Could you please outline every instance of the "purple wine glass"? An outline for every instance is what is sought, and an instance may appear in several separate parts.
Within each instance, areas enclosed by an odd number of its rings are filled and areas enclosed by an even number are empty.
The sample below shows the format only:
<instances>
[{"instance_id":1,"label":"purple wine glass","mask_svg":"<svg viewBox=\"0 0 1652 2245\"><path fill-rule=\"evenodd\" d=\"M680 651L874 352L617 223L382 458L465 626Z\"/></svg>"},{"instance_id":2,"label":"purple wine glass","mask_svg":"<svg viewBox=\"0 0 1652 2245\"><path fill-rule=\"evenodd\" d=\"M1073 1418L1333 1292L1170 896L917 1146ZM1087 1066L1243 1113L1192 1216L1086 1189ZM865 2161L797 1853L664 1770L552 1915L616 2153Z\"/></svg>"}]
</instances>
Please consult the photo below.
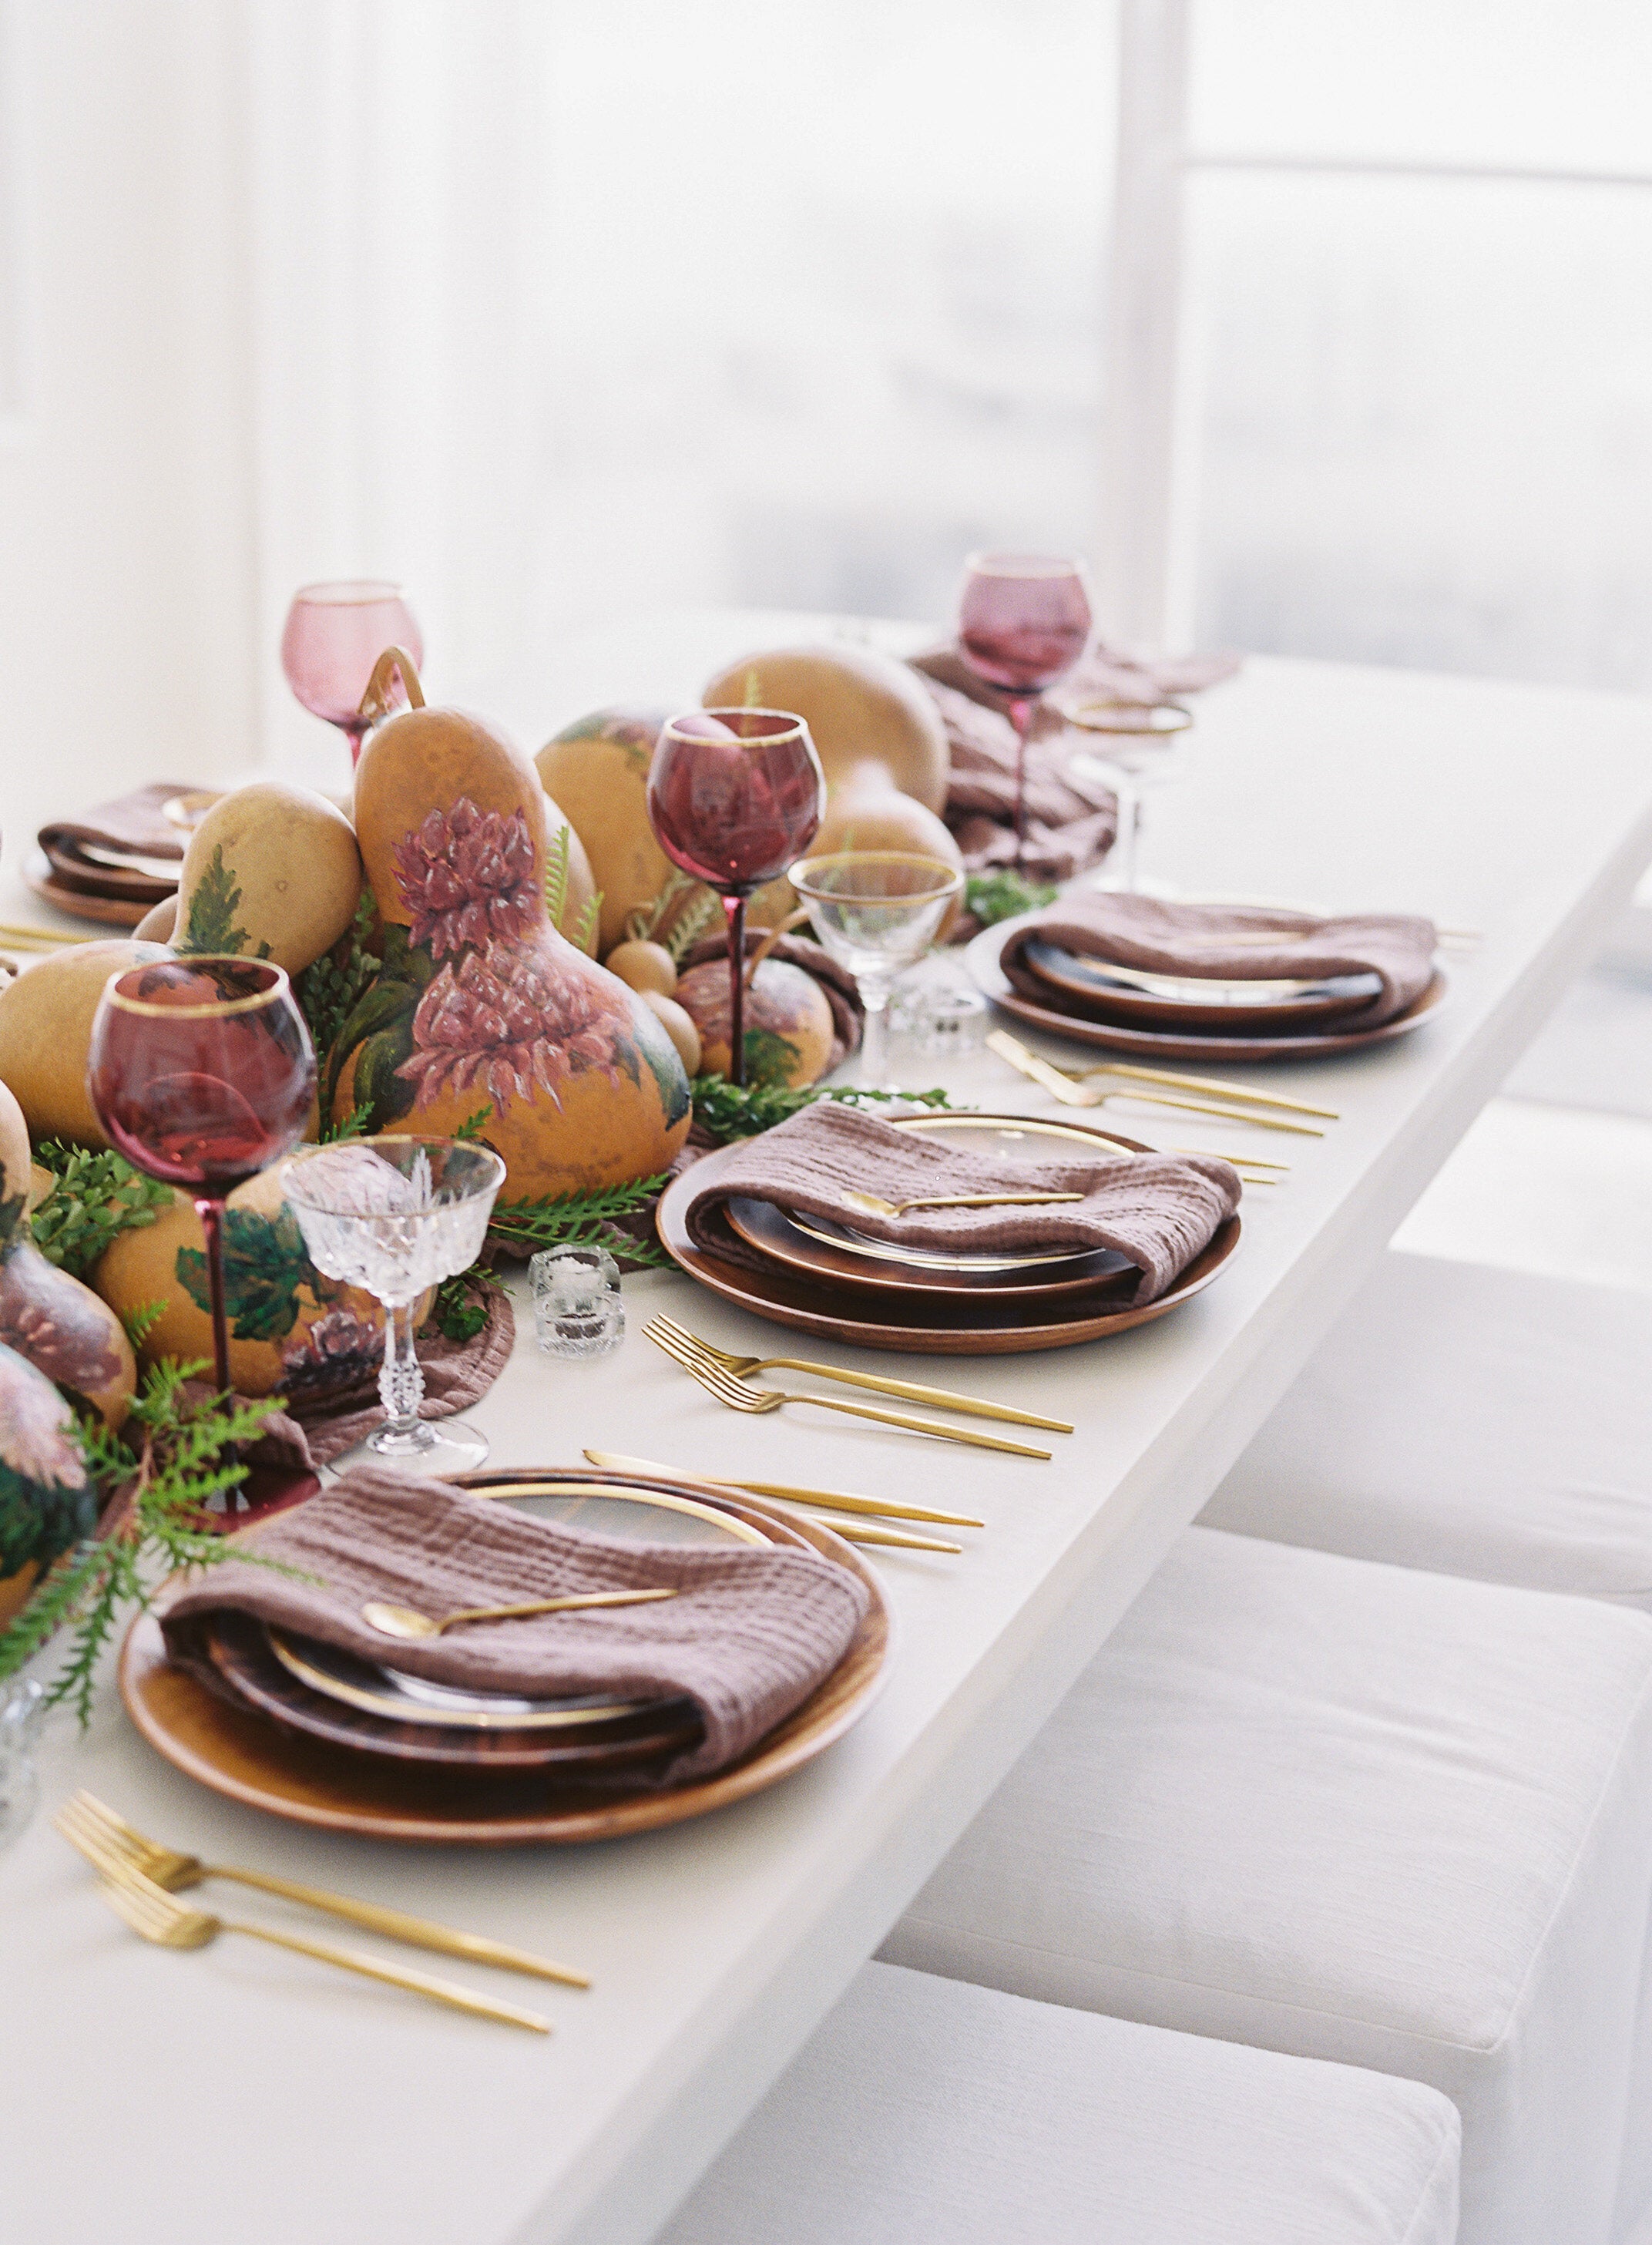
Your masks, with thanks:
<instances>
[{"instance_id":1,"label":"purple wine glass","mask_svg":"<svg viewBox=\"0 0 1652 2245\"><path fill-rule=\"evenodd\" d=\"M960 651L972 669L985 682L1006 693L1018 742L1016 818L1018 865L1025 856L1026 743L1032 717L1042 695L1076 665L1088 641L1093 618L1080 559L1013 553L971 555L960 604L958 634Z\"/></svg>"},{"instance_id":2,"label":"purple wine glass","mask_svg":"<svg viewBox=\"0 0 1652 2245\"><path fill-rule=\"evenodd\" d=\"M730 971L730 1075L736 1086L745 1082L743 1035L745 901L755 890L777 877L807 849L819 828L825 804L825 777L806 722L796 715L764 709L691 710L668 721L659 735L649 774L647 804L653 830L670 861L720 893L728 919Z\"/></svg>"},{"instance_id":3,"label":"purple wine glass","mask_svg":"<svg viewBox=\"0 0 1652 2245\"><path fill-rule=\"evenodd\" d=\"M349 739L354 769L369 720L362 716L359 708L377 658L388 648L399 645L408 652L416 670L423 666L424 647L419 627L397 584L375 580L348 580L301 587L290 605L282 635L281 662L288 682L303 708L340 728Z\"/></svg>"},{"instance_id":4,"label":"purple wine glass","mask_svg":"<svg viewBox=\"0 0 1652 2245\"><path fill-rule=\"evenodd\" d=\"M316 1078L310 1038L284 970L270 962L229 956L196 955L130 968L109 978L93 1021L86 1082L94 1109L114 1149L144 1173L192 1195L206 1238L217 1385L221 1392L231 1387L221 1245L223 1204L232 1189L293 1149L303 1136Z\"/></svg>"}]
</instances>

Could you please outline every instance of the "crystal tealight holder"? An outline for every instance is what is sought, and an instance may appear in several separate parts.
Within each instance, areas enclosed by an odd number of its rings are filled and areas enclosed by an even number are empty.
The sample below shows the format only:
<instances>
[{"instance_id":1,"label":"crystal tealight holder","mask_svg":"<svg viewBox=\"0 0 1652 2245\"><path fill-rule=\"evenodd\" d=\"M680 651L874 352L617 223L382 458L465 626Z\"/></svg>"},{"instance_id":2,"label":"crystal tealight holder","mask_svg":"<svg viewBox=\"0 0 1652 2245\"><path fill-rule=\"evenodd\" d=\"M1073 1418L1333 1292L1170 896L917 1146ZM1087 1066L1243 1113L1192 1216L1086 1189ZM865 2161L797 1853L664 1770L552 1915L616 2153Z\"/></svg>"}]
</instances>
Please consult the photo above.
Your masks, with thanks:
<instances>
[{"instance_id":1,"label":"crystal tealight holder","mask_svg":"<svg viewBox=\"0 0 1652 2245\"><path fill-rule=\"evenodd\" d=\"M44 1713L45 1690L37 1680L25 1679L0 1689L0 1850L16 1838L30 1821L38 1799L38 1781L33 1753Z\"/></svg>"},{"instance_id":2,"label":"crystal tealight holder","mask_svg":"<svg viewBox=\"0 0 1652 2245\"><path fill-rule=\"evenodd\" d=\"M548 1353L571 1358L595 1357L619 1346L626 1329L619 1269L613 1257L598 1245L565 1245L537 1253L529 1263L538 1345Z\"/></svg>"}]
</instances>

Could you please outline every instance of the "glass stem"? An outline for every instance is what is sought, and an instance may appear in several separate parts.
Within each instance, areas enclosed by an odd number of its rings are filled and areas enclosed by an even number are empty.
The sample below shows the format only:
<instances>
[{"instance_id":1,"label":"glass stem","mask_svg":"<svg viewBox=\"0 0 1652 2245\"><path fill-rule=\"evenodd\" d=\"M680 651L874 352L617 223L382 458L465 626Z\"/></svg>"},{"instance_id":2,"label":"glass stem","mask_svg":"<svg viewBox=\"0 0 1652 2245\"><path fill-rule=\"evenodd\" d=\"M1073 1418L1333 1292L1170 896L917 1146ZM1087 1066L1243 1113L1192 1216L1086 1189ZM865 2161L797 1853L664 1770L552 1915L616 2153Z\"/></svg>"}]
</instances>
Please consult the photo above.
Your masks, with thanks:
<instances>
[{"instance_id":1,"label":"glass stem","mask_svg":"<svg viewBox=\"0 0 1652 2245\"><path fill-rule=\"evenodd\" d=\"M1015 865L1018 871L1023 866L1025 859L1026 831L1026 763L1029 729L1036 702L1036 698L1017 698L1010 703L1009 715L1017 736L1017 769L1015 818L1016 848Z\"/></svg>"},{"instance_id":2,"label":"glass stem","mask_svg":"<svg viewBox=\"0 0 1652 2245\"><path fill-rule=\"evenodd\" d=\"M194 1207L202 1226L206 1252L213 1346L214 1373L217 1388L221 1394L230 1391L230 1377L222 1245L223 1201L214 1197L203 1196L194 1198Z\"/></svg>"},{"instance_id":3,"label":"glass stem","mask_svg":"<svg viewBox=\"0 0 1652 2245\"><path fill-rule=\"evenodd\" d=\"M745 1084L745 1057L743 1046L745 895L723 896L722 902L728 922L730 981L730 1051L728 1081L738 1088Z\"/></svg>"},{"instance_id":4,"label":"glass stem","mask_svg":"<svg viewBox=\"0 0 1652 2245\"><path fill-rule=\"evenodd\" d=\"M859 980L859 992L865 1009L859 1074L862 1089L884 1090L895 1089L889 1082L888 1039L888 1013L890 999L890 984L887 980L863 975Z\"/></svg>"},{"instance_id":5,"label":"glass stem","mask_svg":"<svg viewBox=\"0 0 1652 2245\"><path fill-rule=\"evenodd\" d=\"M1123 892L1133 893L1138 889L1140 874L1140 853L1143 805L1142 790L1127 781L1117 788L1117 837L1115 845L1119 854L1118 886Z\"/></svg>"},{"instance_id":6,"label":"glass stem","mask_svg":"<svg viewBox=\"0 0 1652 2245\"><path fill-rule=\"evenodd\" d=\"M378 1432L377 1447L409 1450L424 1448L429 1438L418 1416L425 1380L416 1354L412 1302L405 1301L385 1306L386 1322L384 1352L379 1379L379 1394L386 1414L386 1425Z\"/></svg>"},{"instance_id":7,"label":"glass stem","mask_svg":"<svg viewBox=\"0 0 1652 2245\"><path fill-rule=\"evenodd\" d=\"M364 722L356 723L347 723L340 726L349 742L353 772L357 766L368 726Z\"/></svg>"}]
</instances>

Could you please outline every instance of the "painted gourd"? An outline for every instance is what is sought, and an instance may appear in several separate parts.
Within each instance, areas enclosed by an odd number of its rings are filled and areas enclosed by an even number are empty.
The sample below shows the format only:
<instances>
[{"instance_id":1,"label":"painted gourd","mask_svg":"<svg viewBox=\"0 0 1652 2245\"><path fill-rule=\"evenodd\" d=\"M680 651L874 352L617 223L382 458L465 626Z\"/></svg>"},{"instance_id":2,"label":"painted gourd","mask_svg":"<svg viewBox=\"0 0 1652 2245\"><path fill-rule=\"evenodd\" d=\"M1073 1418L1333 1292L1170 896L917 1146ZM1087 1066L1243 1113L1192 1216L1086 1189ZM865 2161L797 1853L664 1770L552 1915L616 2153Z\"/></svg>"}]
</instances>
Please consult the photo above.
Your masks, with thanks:
<instances>
[{"instance_id":1,"label":"painted gourd","mask_svg":"<svg viewBox=\"0 0 1652 2245\"><path fill-rule=\"evenodd\" d=\"M803 968L786 960L765 960L756 967L746 991L742 1031L748 1082L800 1089L816 1082L831 1064L835 1034L832 1010L819 982ZM690 1014L701 1036L701 1069L728 1075L731 1058L729 971L726 960L714 960L690 969L680 978L675 1000Z\"/></svg>"},{"instance_id":2,"label":"painted gourd","mask_svg":"<svg viewBox=\"0 0 1652 2245\"><path fill-rule=\"evenodd\" d=\"M382 1353L383 1312L371 1294L324 1278L311 1264L292 1211L284 1204L279 1163L234 1190L227 1204L224 1241L232 1384L242 1394L320 1399L376 1373ZM146 1366L168 1357L192 1362L212 1358L213 1346L204 1237L192 1202L180 1192L152 1224L126 1231L109 1246L91 1275L98 1292L123 1319L159 1306L163 1313L145 1335L139 1353ZM428 1316L428 1299L417 1306L416 1319Z\"/></svg>"},{"instance_id":3,"label":"painted gourd","mask_svg":"<svg viewBox=\"0 0 1652 2245\"><path fill-rule=\"evenodd\" d=\"M179 952L244 954L268 958L295 975L332 947L353 921L361 892L362 864L349 822L334 804L313 791L278 781L258 781L230 791L213 803L191 837L182 865L173 940Z\"/></svg>"},{"instance_id":4,"label":"painted gourd","mask_svg":"<svg viewBox=\"0 0 1652 2245\"><path fill-rule=\"evenodd\" d=\"M59 1387L88 1403L112 1430L125 1422L136 1387L136 1365L132 1347L118 1316L95 1292L52 1264L33 1242L25 1210L30 1175L26 1167L14 1184L9 1176L0 1186L0 1342L18 1353Z\"/></svg>"},{"instance_id":5,"label":"painted gourd","mask_svg":"<svg viewBox=\"0 0 1652 2245\"><path fill-rule=\"evenodd\" d=\"M585 850L592 879L601 894L599 949L603 955L624 939L630 914L660 896L674 871L654 838L647 811L647 779L658 735L670 711L617 709L600 709L566 726L539 750L535 762L544 788L571 823Z\"/></svg>"},{"instance_id":6,"label":"painted gourd","mask_svg":"<svg viewBox=\"0 0 1652 2245\"><path fill-rule=\"evenodd\" d=\"M97 1517L97 1492L72 1434L73 1410L47 1377L15 1351L0 1343L0 1627L3 1627L23 1607L39 1577L60 1555L92 1531Z\"/></svg>"},{"instance_id":7,"label":"painted gourd","mask_svg":"<svg viewBox=\"0 0 1652 2245\"><path fill-rule=\"evenodd\" d=\"M507 1162L506 1199L601 1188L666 1170L686 1138L691 1115L687 1080L670 1036L635 994L551 928L545 905L546 795L532 763L489 723L459 712L424 708L410 681L414 707L384 722L367 741L355 777L356 831L369 880L384 924L383 968L342 1034L327 1092L335 1119L367 1107L373 1125L449 1136L482 1110L482 1136Z\"/></svg>"},{"instance_id":8,"label":"painted gourd","mask_svg":"<svg viewBox=\"0 0 1652 2245\"><path fill-rule=\"evenodd\" d=\"M122 939L74 945L44 956L0 991L0 1078L16 1095L35 1143L54 1137L101 1150L109 1144L91 1106L85 1080L92 1020L110 976L131 966L151 963L167 955L159 946Z\"/></svg>"}]
</instances>

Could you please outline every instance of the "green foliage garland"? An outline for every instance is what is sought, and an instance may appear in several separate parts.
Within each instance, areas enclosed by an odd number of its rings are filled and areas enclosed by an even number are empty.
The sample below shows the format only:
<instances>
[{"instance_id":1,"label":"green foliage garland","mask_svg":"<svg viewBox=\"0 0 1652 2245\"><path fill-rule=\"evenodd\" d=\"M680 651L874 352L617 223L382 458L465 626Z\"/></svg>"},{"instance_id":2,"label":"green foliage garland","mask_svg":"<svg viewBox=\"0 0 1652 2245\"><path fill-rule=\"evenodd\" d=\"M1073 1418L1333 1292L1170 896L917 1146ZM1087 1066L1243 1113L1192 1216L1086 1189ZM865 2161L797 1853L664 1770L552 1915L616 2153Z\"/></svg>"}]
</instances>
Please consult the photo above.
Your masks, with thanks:
<instances>
[{"instance_id":1,"label":"green foliage garland","mask_svg":"<svg viewBox=\"0 0 1652 2245\"><path fill-rule=\"evenodd\" d=\"M743 1088L735 1087L719 1073L695 1077L693 1087L695 1124L720 1144L758 1135L823 1099L857 1105L906 1102L937 1109L950 1105L946 1093L939 1089L919 1092L890 1092L852 1087L811 1086L794 1090L773 1084L749 1084Z\"/></svg>"},{"instance_id":2,"label":"green foliage garland","mask_svg":"<svg viewBox=\"0 0 1652 2245\"><path fill-rule=\"evenodd\" d=\"M139 1173L113 1151L92 1152L50 1139L37 1148L33 1159L58 1179L54 1189L35 1211L30 1223L34 1241L49 1260L74 1277L84 1278L113 1241L129 1229L149 1225L173 1204L172 1189Z\"/></svg>"},{"instance_id":3,"label":"green foliage garland","mask_svg":"<svg viewBox=\"0 0 1652 2245\"><path fill-rule=\"evenodd\" d=\"M1058 892L1056 885L1032 881L1021 873L1008 868L969 875L965 885L965 904L967 910L984 927L1053 903Z\"/></svg>"},{"instance_id":4,"label":"green foliage garland","mask_svg":"<svg viewBox=\"0 0 1652 2245\"><path fill-rule=\"evenodd\" d=\"M206 1367L169 1362L152 1370L132 1407L127 1431L139 1430L136 1451L95 1421L81 1421L75 1433L91 1475L105 1493L130 1484L128 1508L106 1536L91 1537L90 1518L78 1519L64 1555L0 1638L0 1680L21 1668L62 1623L74 1624L67 1658L48 1692L49 1703L71 1702L84 1727L90 1717L99 1658L126 1606L147 1607L155 1584L173 1572L253 1555L223 1541L207 1509L210 1498L239 1486L248 1468L226 1455L227 1446L254 1441L275 1401L186 1396L184 1384Z\"/></svg>"}]
</instances>

